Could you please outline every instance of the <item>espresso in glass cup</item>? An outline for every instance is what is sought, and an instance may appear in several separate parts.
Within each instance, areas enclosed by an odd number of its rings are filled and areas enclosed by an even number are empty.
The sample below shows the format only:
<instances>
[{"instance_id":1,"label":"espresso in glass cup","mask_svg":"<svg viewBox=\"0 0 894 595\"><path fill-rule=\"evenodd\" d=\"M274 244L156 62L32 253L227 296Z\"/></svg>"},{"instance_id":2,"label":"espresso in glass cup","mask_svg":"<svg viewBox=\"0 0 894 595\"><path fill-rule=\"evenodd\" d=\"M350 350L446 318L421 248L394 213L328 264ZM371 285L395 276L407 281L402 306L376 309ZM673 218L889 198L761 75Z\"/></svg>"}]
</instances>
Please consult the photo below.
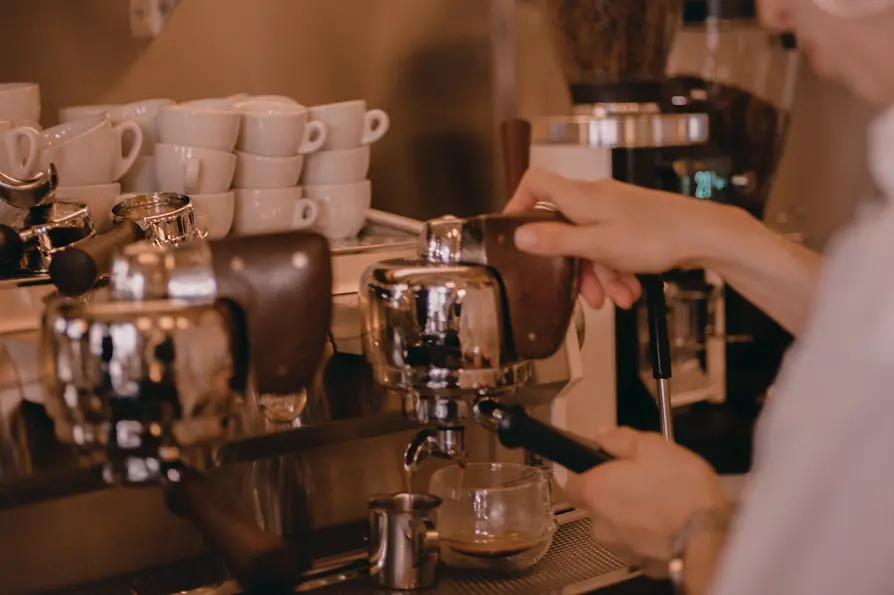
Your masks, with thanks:
<instances>
[{"instance_id":1,"label":"espresso in glass cup","mask_svg":"<svg viewBox=\"0 0 894 595\"><path fill-rule=\"evenodd\" d=\"M439 513L438 528L441 541L441 558L447 565L457 568L503 571L522 571L536 564L548 551L557 527L554 516L548 475L542 470L522 465L495 463L469 463L465 467L453 466L439 470L431 477L430 492L443 500Z\"/></svg>"}]
</instances>

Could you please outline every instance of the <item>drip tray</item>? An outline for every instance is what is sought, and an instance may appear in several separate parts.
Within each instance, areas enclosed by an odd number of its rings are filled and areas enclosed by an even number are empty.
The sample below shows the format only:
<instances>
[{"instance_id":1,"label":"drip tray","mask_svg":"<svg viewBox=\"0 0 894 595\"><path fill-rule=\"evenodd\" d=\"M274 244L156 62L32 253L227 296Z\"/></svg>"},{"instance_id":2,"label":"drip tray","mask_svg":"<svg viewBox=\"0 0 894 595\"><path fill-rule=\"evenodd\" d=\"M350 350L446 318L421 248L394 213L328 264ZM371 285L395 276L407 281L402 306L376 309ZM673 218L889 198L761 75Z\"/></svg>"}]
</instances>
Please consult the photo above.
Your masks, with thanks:
<instances>
[{"instance_id":1,"label":"drip tray","mask_svg":"<svg viewBox=\"0 0 894 595\"><path fill-rule=\"evenodd\" d=\"M577 513L568 513L559 516L560 526L549 551L539 563L529 570L520 574L494 574L475 571L460 571L442 567L439 584L435 587L424 591L428 595L575 595L587 593L636 577L640 573L629 568L627 564L605 549L593 543L590 533L590 521ZM380 590L374 587L363 577L337 584L305 591L317 595L377 595L394 592Z\"/></svg>"}]
</instances>

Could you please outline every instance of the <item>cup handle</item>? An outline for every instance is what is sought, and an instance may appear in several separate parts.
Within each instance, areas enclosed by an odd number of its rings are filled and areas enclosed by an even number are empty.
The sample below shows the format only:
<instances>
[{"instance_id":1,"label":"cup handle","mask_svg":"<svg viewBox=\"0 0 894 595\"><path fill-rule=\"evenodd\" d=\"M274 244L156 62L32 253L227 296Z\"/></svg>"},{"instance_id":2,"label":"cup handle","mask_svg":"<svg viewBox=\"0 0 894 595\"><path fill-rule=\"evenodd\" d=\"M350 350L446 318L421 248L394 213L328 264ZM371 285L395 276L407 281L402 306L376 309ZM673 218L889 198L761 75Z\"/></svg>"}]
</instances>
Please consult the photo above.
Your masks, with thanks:
<instances>
[{"instance_id":1,"label":"cup handle","mask_svg":"<svg viewBox=\"0 0 894 595\"><path fill-rule=\"evenodd\" d=\"M318 151L326 141L328 136L328 128L325 123L318 121L309 121L305 129L305 132L299 152L299 154L306 154Z\"/></svg>"},{"instance_id":2,"label":"cup handle","mask_svg":"<svg viewBox=\"0 0 894 595\"><path fill-rule=\"evenodd\" d=\"M307 198L302 198L296 202L291 229L295 231L306 229L314 224L319 214L319 207L315 201Z\"/></svg>"},{"instance_id":3,"label":"cup handle","mask_svg":"<svg viewBox=\"0 0 894 595\"><path fill-rule=\"evenodd\" d=\"M198 186L201 167L201 162L197 159L193 158L189 158L184 162L183 191L188 194L196 192Z\"/></svg>"},{"instance_id":4,"label":"cup handle","mask_svg":"<svg viewBox=\"0 0 894 595\"><path fill-rule=\"evenodd\" d=\"M113 130L116 134L118 141L118 147L119 156L113 174L113 181L119 181L131 168L140 154L144 139L143 131L137 123L132 121L127 121L113 127ZM123 149L123 137L126 132L130 132L133 136L134 141L129 153L125 156L119 155Z\"/></svg>"},{"instance_id":5,"label":"cup handle","mask_svg":"<svg viewBox=\"0 0 894 595\"><path fill-rule=\"evenodd\" d=\"M362 141L363 145L373 144L379 140L386 134L390 127L390 118L387 113L379 109L374 109L366 112L364 123L364 133Z\"/></svg>"},{"instance_id":6,"label":"cup handle","mask_svg":"<svg viewBox=\"0 0 894 595\"><path fill-rule=\"evenodd\" d=\"M10 174L14 177L21 179L28 178L33 170L38 154L38 140L40 133L36 128L26 126L17 128L9 132L5 137L5 141L7 153L10 157ZM28 143L27 156L23 159L20 153L21 139L27 139Z\"/></svg>"}]
</instances>

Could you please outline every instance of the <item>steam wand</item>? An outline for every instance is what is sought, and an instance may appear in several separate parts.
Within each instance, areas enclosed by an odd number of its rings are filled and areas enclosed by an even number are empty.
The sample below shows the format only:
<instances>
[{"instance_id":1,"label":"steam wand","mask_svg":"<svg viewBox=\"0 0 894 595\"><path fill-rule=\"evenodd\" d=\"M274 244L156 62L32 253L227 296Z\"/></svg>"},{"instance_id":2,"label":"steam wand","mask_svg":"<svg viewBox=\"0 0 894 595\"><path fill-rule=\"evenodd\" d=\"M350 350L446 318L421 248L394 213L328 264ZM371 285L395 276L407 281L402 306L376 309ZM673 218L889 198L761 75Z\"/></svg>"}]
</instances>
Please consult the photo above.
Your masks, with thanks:
<instances>
[{"instance_id":1,"label":"steam wand","mask_svg":"<svg viewBox=\"0 0 894 595\"><path fill-rule=\"evenodd\" d=\"M672 409L669 381L671 377L671 362L666 299L664 291L664 281L661 275L643 275L639 277L642 286L646 302L649 333L649 343L653 375L657 383L658 395L658 403L660 415L661 432L668 441L674 441Z\"/></svg>"}]
</instances>

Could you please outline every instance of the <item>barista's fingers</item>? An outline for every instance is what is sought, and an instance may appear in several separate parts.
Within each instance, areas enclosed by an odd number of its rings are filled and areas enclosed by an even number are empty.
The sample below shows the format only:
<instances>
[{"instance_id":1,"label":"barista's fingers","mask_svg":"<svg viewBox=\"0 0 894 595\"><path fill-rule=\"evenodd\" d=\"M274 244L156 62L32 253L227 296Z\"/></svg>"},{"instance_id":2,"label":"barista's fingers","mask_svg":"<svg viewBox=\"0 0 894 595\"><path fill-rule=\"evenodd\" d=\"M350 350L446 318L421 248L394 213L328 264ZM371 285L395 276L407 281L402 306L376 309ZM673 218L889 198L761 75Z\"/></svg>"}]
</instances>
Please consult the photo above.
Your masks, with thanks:
<instances>
[{"instance_id":1,"label":"barista's fingers","mask_svg":"<svg viewBox=\"0 0 894 595\"><path fill-rule=\"evenodd\" d=\"M611 261L620 249L630 244L630 236L625 236L618 233L619 228L611 224L585 225L578 225L562 223L533 223L519 227L515 234L515 242L519 249L534 254L552 256L569 256L604 262Z\"/></svg>"},{"instance_id":2,"label":"barista's fingers","mask_svg":"<svg viewBox=\"0 0 894 595\"><path fill-rule=\"evenodd\" d=\"M594 309L599 309L604 305L605 299L605 291L589 262L585 262L581 270L579 292Z\"/></svg>"},{"instance_id":3,"label":"barista's fingers","mask_svg":"<svg viewBox=\"0 0 894 595\"><path fill-rule=\"evenodd\" d=\"M605 290L606 295L619 307L623 309L630 309L636 301L637 297L618 272L599 263L593 263L592 267L602 286Z\"/></svg>"},{"instance_id":4,"label":"barista's fingers","mask_svg":"<svg viewBox=\"0 0 894 595\"><path fill-rule=\"evenodd\" d=\"M531 210L538 202L545 202L556 203L556 197L569 191L573 182L557 174L544 170L534 168L527 171L520 182L516 191L504 209L505 212L515 212Z\"/></svg>"},{"instance_id":5,"label":"barista's fingers","mask_svg":"<svg viewBox=\"0 0 894 595\"><path fill-rule=\"evenodd\" d=\"M608 452L617 458L631 460L637 458L637 453L642 442L658 435L653 433L647 433L638 431L628 427L618 427L599 432L595 439L598 444Z\"/></svg>"},{"instance_id":6,"label":"barista's fingers","mask_svg":"<svg viewBox=\"0 0 894 595\"><path fill-rule=\"evenodd\" d=\"M627 192L626 186L609 179L590 182L569 179L550 171L538 169L530 169L526 173L514 195L504 210L510 212L530 210L539 202L551 203L569 220L576 223L596 223L618 214L618 207L625 202L624 198Z\"/></svg>"},{"instance_id":7,"label":"barista's fingers","mask_svg":"<svg viewBox=\"0 0 894 595\"><path fill-rule=\"evenodd\" d=\"M638 278L634 274L623 273L620 278L622 283L626 285L630 290L634 298L634 302L638 301L642 295L642 286Z\"/></svg>"}]
</instances>

